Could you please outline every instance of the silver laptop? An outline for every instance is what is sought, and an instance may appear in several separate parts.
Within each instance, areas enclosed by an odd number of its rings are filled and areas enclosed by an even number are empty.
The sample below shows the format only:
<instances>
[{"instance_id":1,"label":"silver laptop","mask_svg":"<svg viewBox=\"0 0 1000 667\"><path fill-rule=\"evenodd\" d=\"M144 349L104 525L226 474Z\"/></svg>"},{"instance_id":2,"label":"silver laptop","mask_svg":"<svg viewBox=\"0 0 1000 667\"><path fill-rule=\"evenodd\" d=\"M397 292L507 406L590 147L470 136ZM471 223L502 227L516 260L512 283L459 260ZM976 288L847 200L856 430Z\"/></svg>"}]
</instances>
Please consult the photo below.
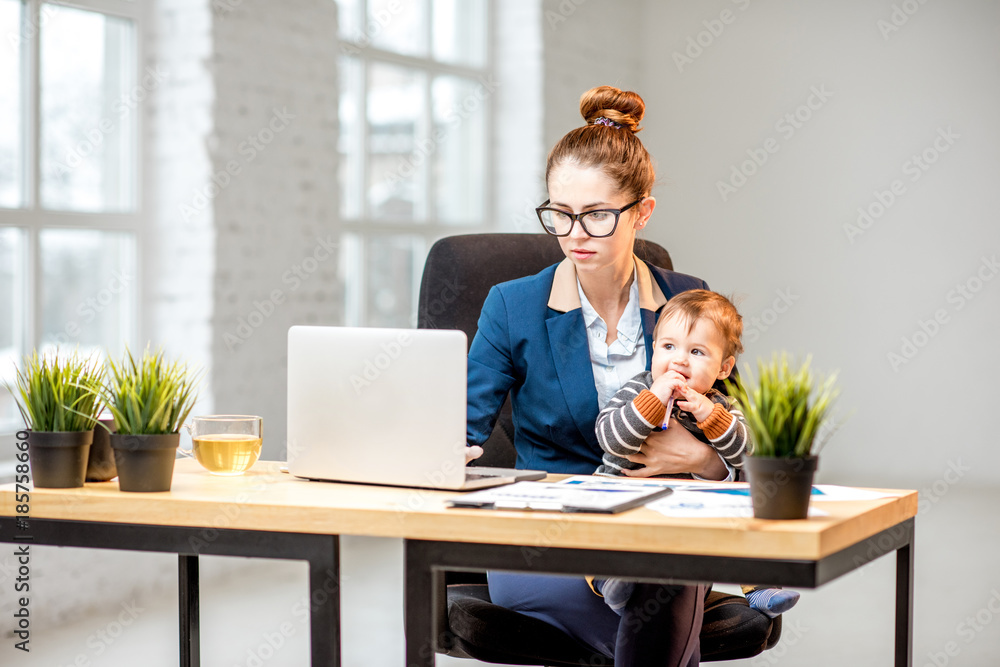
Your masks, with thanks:
<instances>
[{"instance_id":1,"label":"silver laptop","mask_svg":"<svg viewBox=\"0 0 1000 667\"><path fill-rule=\"evenodd\" d=\"M475 489L544 477L546 472L465 466L467 339L462 331L302 326L292 326L288 336L288 470L293 475L308 479L456 490Z\"/></svg>"}]
</instances>

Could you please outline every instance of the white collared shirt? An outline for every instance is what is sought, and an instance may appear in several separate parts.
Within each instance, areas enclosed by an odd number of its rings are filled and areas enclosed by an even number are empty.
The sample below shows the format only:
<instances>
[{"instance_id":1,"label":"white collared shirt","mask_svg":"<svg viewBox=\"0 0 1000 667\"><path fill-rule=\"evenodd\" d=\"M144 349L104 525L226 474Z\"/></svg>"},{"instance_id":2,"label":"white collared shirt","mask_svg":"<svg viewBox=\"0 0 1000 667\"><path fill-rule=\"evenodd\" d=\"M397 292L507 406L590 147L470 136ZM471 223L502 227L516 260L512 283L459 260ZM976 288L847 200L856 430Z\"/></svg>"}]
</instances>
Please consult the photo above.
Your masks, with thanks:
<instances>
[{"instance_id":1,"label":"white collared shirt","mask_svg":"<svg viewBox=\"0 0 1000 667\"><path fill-rule=\"evenodd\" d=\"M630 379L646 369L646 351L643 335L636 271L633 263L633 278L626 307L618 323L616 339L608 346L607 341L608 326L590 303L577 278L577 283L587 335L594 378L598 396L599 408L603 407L621 388Z\"/></svg>"}]
</instances>

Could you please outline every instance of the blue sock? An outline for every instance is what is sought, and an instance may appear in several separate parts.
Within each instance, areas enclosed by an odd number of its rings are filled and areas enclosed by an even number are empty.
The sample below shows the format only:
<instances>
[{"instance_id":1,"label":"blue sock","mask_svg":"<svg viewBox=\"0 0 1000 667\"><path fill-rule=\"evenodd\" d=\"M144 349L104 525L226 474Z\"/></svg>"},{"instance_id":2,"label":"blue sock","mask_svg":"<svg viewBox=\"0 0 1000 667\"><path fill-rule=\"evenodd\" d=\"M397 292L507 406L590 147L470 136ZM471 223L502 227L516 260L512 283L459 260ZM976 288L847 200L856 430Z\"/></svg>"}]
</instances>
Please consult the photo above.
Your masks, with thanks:
<instances>
[{"instance_id":1,"label":"blue sock","mask_svg":"<svg viewBox=\"0 0 1000 667\"><path fill-rule=\"evenodd\" d=\"M777 616L792 608L797 602L800 596L799 592L773 588L753 590L745 595L750 607L758 610L772 618Z\"/></svg>"},{"instance_id":2,"label":"blue sock","mask_svg":"<svg viewBox=\"0 0 1000 667\"><path fill-rule=\"evenodd\" d=\"M623 614L624 608L634 591L635 582L618 578L610 578L608 579L597 579L594 581L595 589L599 591L603 596L606 604L620 616Z\"/></svg>"}]
</instances>

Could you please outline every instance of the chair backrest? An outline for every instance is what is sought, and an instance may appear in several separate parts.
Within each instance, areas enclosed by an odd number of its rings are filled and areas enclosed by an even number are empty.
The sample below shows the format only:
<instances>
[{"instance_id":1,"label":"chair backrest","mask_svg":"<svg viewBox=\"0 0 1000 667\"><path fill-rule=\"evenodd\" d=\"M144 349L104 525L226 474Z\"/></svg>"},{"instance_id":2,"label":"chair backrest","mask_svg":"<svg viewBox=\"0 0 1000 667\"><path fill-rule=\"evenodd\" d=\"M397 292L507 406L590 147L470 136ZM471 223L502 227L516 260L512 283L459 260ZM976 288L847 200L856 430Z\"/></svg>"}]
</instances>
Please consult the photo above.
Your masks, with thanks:
<instances>
[{"instance_id":1,"label":"chair backrest","mask_svg":"<svg viewBox=\"0 0 1000 667\"><path fill-rule=\"evenodd\" d=\"M418 328L458 329L465 332L470 343L475 335L481 309L490 288L499 283L534 274L562 260L564 256L556 238L546 234L489 233L451 236L438 240L428 253L421 282L418 306ZM485 455L474 463L486 466L513 467L515 459L511 410L507 399L491 436L484 447ZM669 253L659 244L639 240L636 244L636 256L656 266L673 269Z\"/></svg>"}]
</instances>

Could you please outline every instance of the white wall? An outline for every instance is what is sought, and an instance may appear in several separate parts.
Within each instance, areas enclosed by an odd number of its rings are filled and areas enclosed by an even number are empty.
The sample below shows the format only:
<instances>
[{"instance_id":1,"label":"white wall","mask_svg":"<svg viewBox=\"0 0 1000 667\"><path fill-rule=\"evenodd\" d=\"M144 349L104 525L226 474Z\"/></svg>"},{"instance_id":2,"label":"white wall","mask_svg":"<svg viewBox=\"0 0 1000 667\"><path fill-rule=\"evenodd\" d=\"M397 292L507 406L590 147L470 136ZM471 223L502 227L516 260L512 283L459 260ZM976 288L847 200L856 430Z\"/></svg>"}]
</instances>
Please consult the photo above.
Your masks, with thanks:
<instances>
[{"instance_id":1,"label":"white wall","mask_svg":"<svg viewBox=\"0 0 1000 667\"><path fill-rule=\"evenodd\" d=\"M644 2L641 91L647 103L646 145L659 163L658 206L650 237L671 249L677 269L704 277L714 289L743 296L748 362L779 349L813 354L816 369L840 369L843 410L854 412L821 456L821 477L830 481L918 487L958 479L994 484L999 458L990 417L996 400L990 377L997 371L996 332L1000 324L1000 279L995 280L1000 246L998 175L1000 89L997 85L999 4L990 2L901 2L854 0L834 3L664 2ZM723 196L718 185L746 164L746 183ZM858 224L858 207L878 210L878 198L893 202L871 223ZM923 171L911 160L925 152L932 163ZM798 129L782 118L799 113ZM967 284L968 299L955 290ZM917 345L903 350L904 337Z\"/></svg>"},{"instance_id":2,"label":"white wall","mask_svg":"<svg viewBox=\"0 0 1000 667\"><path fill-rule=\"evenodd\" d=\"M641 137L658 165L657 210L646 236L670 249L676 269L705 278L714 289L737 296L746 321L744 364L782 349L813 356L815 369L840 372L846 421L822 455L820 479L855 484L910 486L928 490L957 480L989 483L1000 456L987 437L991 394L983 376L998 366L991 335L999 323L1000 281L980 280L999 271L992 258L1000 252L1000 229L995 225L998 130L995 120L1000 94L996 81L1000 8L994 3L851 2L768 5L750 0L716 0L710 3L590 0L543 0L544 150L579 124L578 96L593 85L609 84L638 91L648 104ZM876 215L858 222L860 206ZM915 164L925 150L933 164ZM968 284L968 299L957 289ZM961 405L946 397L962 395Z\"/></svg>"},{"instance_id":3,"label":"white wall","mask_svg":"<svg viewBox=\"0 0 1000 667\"><path fill-rule=\"evenodd\" d=\"M606 85L641 91L643 87L643 47L639 38L644 20L642 2L613 2L606 0L542 0L542 22L544 93L544 157L556 142L571 129L584 125L578 106L581 94L592 87ZM544 175L544 161L540 169Z\"/></svg>"}]
</instances>

